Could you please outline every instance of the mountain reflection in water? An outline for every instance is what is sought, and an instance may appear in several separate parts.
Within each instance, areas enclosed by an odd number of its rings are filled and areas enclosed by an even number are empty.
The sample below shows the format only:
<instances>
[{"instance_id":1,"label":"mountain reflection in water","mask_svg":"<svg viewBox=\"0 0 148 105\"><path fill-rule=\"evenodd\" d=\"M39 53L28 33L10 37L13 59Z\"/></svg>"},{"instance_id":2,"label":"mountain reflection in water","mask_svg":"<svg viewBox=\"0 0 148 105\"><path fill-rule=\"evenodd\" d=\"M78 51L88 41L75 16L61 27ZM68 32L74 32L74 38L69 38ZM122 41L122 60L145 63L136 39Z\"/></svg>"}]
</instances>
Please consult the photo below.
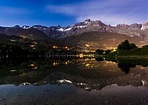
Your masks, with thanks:
<instances>
[{"instance_id":1,"label":"mountain reflection in water","mask_svg":"<svg viewBox=\"0 0 148 105\"><path fill-rule=\"evenodd\" d=\"M13 84L17 86L21 84L23 85L27 85L31 84L37 86L45 84L73 84L74 86L82 88L89 91L92 90L99 90L106 86L113 84L117 84L119 86L128 86L126 85L138 86L147 85L148 77L148 68L146 64L143 67L142 65L135 62L128 62L120 61L116 62L110 61L103 61L103 59L100 59L91 58L87 59L64 59L60 60L60 59L33 60L29 60L25 62L15 61L1 61L0 68L0 84Z\"/></svg>"}]
</instances>

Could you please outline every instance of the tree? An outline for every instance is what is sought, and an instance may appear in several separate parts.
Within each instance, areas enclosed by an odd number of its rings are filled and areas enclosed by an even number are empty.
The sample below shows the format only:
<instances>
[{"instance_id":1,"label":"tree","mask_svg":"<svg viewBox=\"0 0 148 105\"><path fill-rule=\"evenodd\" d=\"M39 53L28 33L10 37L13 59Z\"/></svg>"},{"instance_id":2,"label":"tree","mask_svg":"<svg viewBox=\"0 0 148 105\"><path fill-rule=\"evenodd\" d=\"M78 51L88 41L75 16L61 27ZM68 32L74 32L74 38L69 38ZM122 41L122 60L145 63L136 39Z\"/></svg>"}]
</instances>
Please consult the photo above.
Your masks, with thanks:
<instances>
[{"instance_id":1,"label":"tree","mask_svg":"<svg viewBox=\"0 0 148 105\"><path fill-rule=\"evenodd\" d=\"M130 45L130 49L132 49L139 48L133 43L131 43Z\"/></svg>"},{"instance_id":2,"label":"tree","mask_svg":"<svg viewBox=\"0 0 148 105\"><path fill-rule=\"evenodd\" d=\"M109 54L111 51L112 50L105 50L105 54Z\"/></svg>"},{"instance_id":3,"label":"tree","mask_svg":"<svg viewBox=\"0 0 148 105\"><path fill-rule=\"evenodd\" d=\"M128 42L130 41L126 40L122 42L120 42L122 43L118 45L118 50L129 50L133 49L138 48L134 43L130 43Z\"/></svg>"},{"instance_id":4,"label":"tree","mask_svg":"<svg viewBox=\"0 0 148 105\"><path fill-rule=\"evenodd\" d=\"M142 48L148 48L148 45L144 45L146 46L142 46Z\"/></svg>"},{"instance_id":5,"label":"tree","mask_svg":"<svg viewBox=\"0 0 148 105\"><path fill-rule=\"evenodd\" d=\"M96 52L97 54L102 55L103 55L104 50L97 49Z\"/></svg>"}]
</instances>

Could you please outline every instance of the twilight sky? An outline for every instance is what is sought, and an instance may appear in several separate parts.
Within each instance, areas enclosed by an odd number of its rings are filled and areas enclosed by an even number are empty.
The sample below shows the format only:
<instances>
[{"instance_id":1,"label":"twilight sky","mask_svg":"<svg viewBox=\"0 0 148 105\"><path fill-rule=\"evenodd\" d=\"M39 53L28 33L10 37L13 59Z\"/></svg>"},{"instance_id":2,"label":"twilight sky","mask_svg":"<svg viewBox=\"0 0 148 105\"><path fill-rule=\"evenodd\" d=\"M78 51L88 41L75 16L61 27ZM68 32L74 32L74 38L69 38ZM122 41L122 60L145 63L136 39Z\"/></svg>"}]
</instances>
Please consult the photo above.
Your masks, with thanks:
<instances>
[{"instance_id":1,"label":"twilight sky","mask_svg":"<svg viewBox=\"0 0 148 105\"><path fill-rule=\"evenodd\" d=\"M28 25L32 26L33 25L37 25L37 24L49 26L54 25L59 25L63 26L72 25L77 22L84 21L85 19L100 20L105 23L108 24L115 25L119 23L121 24L124 23L129 24L137 22L138 23L143 23L147 21L148 21L148 0L0 0L0 26Z\"/></svg>"}]
</instances>

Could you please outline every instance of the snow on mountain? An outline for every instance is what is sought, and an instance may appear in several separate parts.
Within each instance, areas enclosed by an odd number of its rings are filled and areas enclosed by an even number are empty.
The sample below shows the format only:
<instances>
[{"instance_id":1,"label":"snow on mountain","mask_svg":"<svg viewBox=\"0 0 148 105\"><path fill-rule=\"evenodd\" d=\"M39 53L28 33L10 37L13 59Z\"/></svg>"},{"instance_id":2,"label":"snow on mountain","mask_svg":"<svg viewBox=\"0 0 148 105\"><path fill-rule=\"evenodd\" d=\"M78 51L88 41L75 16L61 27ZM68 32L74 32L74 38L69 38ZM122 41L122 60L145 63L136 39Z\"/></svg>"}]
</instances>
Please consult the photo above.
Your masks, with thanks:
<instances>
[{"instance_id":1,"label":"snow on mountain","mask_svg":"<svg viewBox=\"0 0 148 105\"><path fill-rule=\"evenodd\" d=\"M69 31L73 28L71 26L70 28L67 28L63 31Z\"/></svg>"},{"instance_id":2,"label":"snow on mountain","mask_svg":"<svg viewBox=\"0 0 148 105\"><path fill-rule=\"evenodd\" d=\"M143 24L141 30L144 30L148 28L148 22L147 22Z\"/></svg>"},{"instance_id":3,"label":"snow on mountain","mask_svg":"<svg viewBox=\"0 0 148 105\"><path fill-rule=\"evenodd\" d=\"M60 28L56 30L58 31L65 32L68 31L69 31L73 28L71 27L67 28Z\"/></svg>"},{"instance_id":4,"label":"snow on mountain","mask_svg":"<svg viewBox=\"0 0 148 105\"><path fill-rule=\"evenodd\" d=\"M31 27L29 26L25 25L21 27L24 29L29 29Z\"/></svg>"},{"instance_id":5,"label":"snow on mountain","mask_svg":"<svg viewBox=\"0 0 148 105\"><path fill-rule=\"evenodd\" d=\"M64 29L62 28L56 30L58 31L62 31L63 33Z\"/></svg>"},{"instance_id":6,"label":"snow on mountain","mask_svg":"<svg viewBox=\"0 0 148 105\"><path fill-rule=\"evenodd\" d=\"M76 26L76 28L82 28L86 27L86 25L82 25L80 26Z\"/></svg>"},{"instance_id":7,"label":"snow on mountain","mask_svg":"<svg viewBox=\"0 0 148 105\"><path fill-rule=\"evenodd\" d=\"M144 23L145 24L141 24L135 23L130 25L126 24L118 24L115 26L107 25L99 20L93 20L87 19L82 22L79 22L71 26L64 27L58 26L60 25L56 26L50 26L50 27L39 25L34 25L30 27L30 26L25 25L21 27L17 26L14 27L17 28L21 28L27 30L31 28L34 28L45 33L46 35L51 37L55 39L58 39L70 36L81 33L86 32L94 31L103 32L109 32L114 33L125 34L132 37L135 36L139 36L144 35L148 36L148 30L145 29L148 29L148 22Z\"/></svg>"}]
</instances>

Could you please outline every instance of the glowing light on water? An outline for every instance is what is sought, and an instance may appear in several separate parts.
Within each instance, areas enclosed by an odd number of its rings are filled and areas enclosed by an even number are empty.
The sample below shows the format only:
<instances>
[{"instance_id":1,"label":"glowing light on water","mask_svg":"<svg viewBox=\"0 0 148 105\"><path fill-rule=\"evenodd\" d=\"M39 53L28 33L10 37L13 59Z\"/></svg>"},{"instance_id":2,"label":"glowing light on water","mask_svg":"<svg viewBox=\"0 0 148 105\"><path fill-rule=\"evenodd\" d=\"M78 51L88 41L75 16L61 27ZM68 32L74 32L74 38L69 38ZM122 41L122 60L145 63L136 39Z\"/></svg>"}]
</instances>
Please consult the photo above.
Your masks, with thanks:
<instances>
[{"instance_id":1,"label":"glowing light on water","mask_svg":"<svg viewBox=\"0 0 148 105\"><path fill-rule=\"evenodd\" d=\"M87 67L91 65L89 64L84 65Z\"/></svg>"},{"instance_id":2,"label":"glowing light on water","mask_svg":"<svg viewBox=\"0 0 148 105\"><path fill-rule=\"evenodd\" d=\"M85 56L83 54L79 54L79 57L82 58Z\"/></svg>"}]
</instances>

